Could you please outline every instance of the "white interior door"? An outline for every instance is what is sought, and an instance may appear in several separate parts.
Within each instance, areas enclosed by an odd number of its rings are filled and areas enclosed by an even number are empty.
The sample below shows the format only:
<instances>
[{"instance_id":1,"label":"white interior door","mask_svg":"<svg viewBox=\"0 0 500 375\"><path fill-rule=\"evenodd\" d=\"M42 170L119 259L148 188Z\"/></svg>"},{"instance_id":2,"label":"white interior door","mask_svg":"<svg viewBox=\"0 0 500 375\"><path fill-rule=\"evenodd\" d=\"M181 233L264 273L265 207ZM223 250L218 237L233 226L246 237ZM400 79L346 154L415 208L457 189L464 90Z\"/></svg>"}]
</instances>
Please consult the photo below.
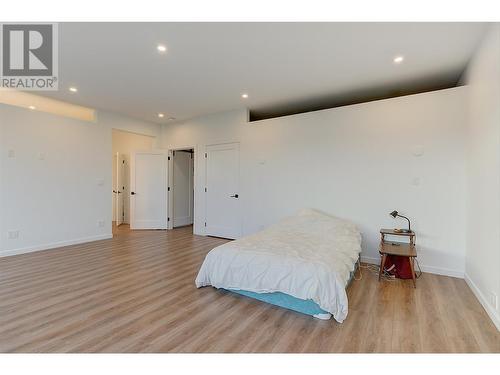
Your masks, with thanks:
<instances>
[{"instance_id":1,"label":"white interior door","mask_svg":"<svg viewBox=\"0 0 500 375\"><path fill-rule=\"evenodd\" d=\"M206 226L205 234L214 236L233 239L241 236L241 219L239 193L239 143L232 143L230 144L224 144L207 146L206 151Z\"/></svg>"},{"instance_id":2,"label":"white interior door","mask_svg":"<svg viewBox=\"0 0 500 375\"><path fill-rule=\"evenodd\" d=\"M130 154L121 154L120 156L122 157L124 162L123 165L123 192L122 190L124 208L123 213L124 213L123 222L127 224L130 224L130 184Z\"/></svg>"},{"instance_id":3,"label":"white interior door","mask_svg":"<svg viewBox=\"0 0 500 375\"><path fill-rule=\"evenodd\" d=\"M115 201L115 220L117 226L123 224L124 202L124 161L122 156L117 152L115 156L116 170L116 175L114 191Z\"/></svg>"},{"instance_id":4,"label":"white interior door","mask_svg":"<svg viewBox=\"0 0 500 375\"><path fill-rule=\"evenodd\" d=\"M173 151L173 176L172 180L173 204L173 227L189 225L193 223L193 153L181 150Z\"/></svg>"},{"instance_id":5,"label":"white interior door","mask_svg":"<svg viewBox=\"0 0 500 375\"><path fill-rule=\"evenodd\" d=\"M131 229L167 229L167 155L163 152L137 152L131 154L130 163L130 223Z\"/></svg>"}]
</instances>

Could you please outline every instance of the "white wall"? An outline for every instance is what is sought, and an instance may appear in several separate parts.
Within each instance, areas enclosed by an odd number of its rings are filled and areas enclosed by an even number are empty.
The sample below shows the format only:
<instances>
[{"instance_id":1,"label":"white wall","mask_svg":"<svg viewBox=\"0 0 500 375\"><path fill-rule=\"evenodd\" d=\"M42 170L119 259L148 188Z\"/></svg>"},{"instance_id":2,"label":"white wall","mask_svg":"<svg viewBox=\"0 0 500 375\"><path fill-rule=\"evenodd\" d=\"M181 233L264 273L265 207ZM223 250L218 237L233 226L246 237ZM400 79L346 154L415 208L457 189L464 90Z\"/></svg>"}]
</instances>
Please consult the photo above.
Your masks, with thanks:
<instances>
[{"instance_id":1,"label":"white wall","mask_svg":"<svg viewBox=\"0 0 500 375\"><path fill-rule=\"evenodd\" d=\"M500 28L499 24L493 24L466 72L466 81L469 86L468 91L469 124L467 135L467 186L468 190L467 201L467 235L466 280L500 330L500 303L494 300L500 298Z\"/></svg>"},{"instance_id":2,"label":"white wall","mask_svg":"<svg viewBox=\"0 0 500 375\"><path fill-rule=\"evenodd\" d=\"M91 240L111 237L112 203L110 199L112 172L112 127L154 136L159 134L160 126L131 119L111 113L99 112L95 123L81 121L7 105L0 105L0 256L14 254ZM19 231L19 238L8 239L8 231ZM14 157L9 157L10 150L15 153ZM99 220L104 222L102 227L98 225Z\"/></svg>"},{"instance_id":3,"label":"white wall","mask_svg":"<svg viewBox=\"0 0 500 375\"><path fill-rule=\"evenodd\" d=\"M157 143L157 138L149 135L138 134L120 130L113 129L112 134L112 154L116 155L118 152L125 161L125 166L123 180L123 185L125 189L122 193L122 197L124 200L124 222L129 224L130 200L130 153L138 151L151 151ZM115 199L114 194L110 193L113 205L113 221L116 221ZM113 165L113 185L115 184L116 172L116 162Z\"/></svg>"},{"instance_id":4,"label":"white wall","mask_svg":"<svg viewBox=\"0 0 500 375\"><path fill-rule=\"evenodd\" d=\"M242 229L244 235L254 232L303 207L314 207L353 221L358 224L363 234L363 254L366 260L378 261L379 228L404 226L406 222L393 220L388 213L396 209L412 218L413 227L416 231L420 262L427 271L463 276L465 251L465 166L464 153L465 113L464 109L466 88L457 88L272 119L247 124L247 112L242 110L206 116L178 124L164 125L162 129L162 145L166 148L175 148L187 145L196 145L195 233L204 234L204 159L196 156L202 154L206 145L227 142L241 142L241 184L240 199L243 215ZM425 153L419 157L412 155L421 151Z\"/></svg>"},{"instance_id":5,"label":"white wall","mask_svg":"<svg viewBox=\"0 0 500 375\"><path fill-rule=\"evenodd\" d=\"M117 152L127 154L137 151L151 151L156 144L157 144L155 136L148 135L144 135L121 130L113 129L112 136L113 142L112 149L113 155Z\"/></svg>"}]
</instances>

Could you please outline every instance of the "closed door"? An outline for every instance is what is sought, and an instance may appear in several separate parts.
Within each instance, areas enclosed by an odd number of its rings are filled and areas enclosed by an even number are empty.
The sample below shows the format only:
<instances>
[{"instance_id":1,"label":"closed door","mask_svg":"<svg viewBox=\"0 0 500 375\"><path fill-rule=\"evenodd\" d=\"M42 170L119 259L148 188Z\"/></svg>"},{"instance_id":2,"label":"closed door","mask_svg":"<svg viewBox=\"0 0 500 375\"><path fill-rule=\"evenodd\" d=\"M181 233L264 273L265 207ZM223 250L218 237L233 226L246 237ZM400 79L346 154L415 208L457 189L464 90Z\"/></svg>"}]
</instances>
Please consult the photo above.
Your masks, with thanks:
<instances>
[{"instance_id":1,"label":"closed door","mask_svg":"<svg viewBox=\"0 0 500 375\"><path fill-rule=\"evenodd\" d=\"M232 143L230 144L224 144L207 146L206 151L206 227L205 234L214 236L233 239L241 236L241 221L239 187L239 143Z\"/></svg>"},{"instance_id":2,"label":"closed door","mask_svg":"<svg viewBox=\"0 0 500 375\"><path fill-rule=\"evenodd\" d=\"M131 229L167 229L167 158L165 153L161 152L136 152L131 155L130 166L130 221Z\"/></svg>"}]
</instances>

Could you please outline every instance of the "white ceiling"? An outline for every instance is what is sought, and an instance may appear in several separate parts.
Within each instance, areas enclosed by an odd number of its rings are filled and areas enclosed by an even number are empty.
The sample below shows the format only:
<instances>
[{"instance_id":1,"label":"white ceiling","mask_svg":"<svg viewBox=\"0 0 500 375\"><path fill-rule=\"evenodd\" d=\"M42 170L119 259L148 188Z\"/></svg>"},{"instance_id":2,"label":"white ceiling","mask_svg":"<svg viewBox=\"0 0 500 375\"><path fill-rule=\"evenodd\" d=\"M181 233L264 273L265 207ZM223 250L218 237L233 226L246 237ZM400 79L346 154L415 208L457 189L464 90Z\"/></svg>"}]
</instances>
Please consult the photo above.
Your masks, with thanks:
<instances>
[{"instance_id":1,"label":"white ceiling","mask_svg":"<svg viewBox=\"0 0 500 375\"><path fill-rule=\"evenodd\" d=\"M293 111L294 107L331 98L353 95L358 96L365 90L375 92L382 90L411 91L422 85L447 86L455 84L487 28L485 24L473 23L62 23L59 27L59 91L45 95L77 104L103 109L158 123L168 123L168 116L180 120L215 112L246 107L264 113ZM159 54L156 48L159 43L165 44L169 51L163 55ZM403 64L395 65L392 59L397 55L405 55ZM75 94L68 91L68 86L77 86L79 91ZM245 92L250 97L244 101L240 95ZM165 119L156 117L159 112L165 113Z\"/></svg>"}]
</instances>

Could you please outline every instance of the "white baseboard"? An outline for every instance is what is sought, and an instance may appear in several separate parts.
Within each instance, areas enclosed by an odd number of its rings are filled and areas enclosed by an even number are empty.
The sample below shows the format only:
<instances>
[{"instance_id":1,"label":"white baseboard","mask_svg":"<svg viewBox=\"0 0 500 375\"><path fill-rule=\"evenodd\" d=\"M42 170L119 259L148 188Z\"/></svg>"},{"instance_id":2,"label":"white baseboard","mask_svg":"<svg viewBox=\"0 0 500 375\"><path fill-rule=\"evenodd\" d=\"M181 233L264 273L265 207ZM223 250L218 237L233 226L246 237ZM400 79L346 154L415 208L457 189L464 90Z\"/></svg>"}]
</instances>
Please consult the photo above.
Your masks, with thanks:
<instances>
[{"instance_id":1,"label":"white baseboard","mask_svg":"<svg viewBox=\"0 0 500 375\"><path fill-rule=\"evenodd\" d=\"M28 253L39 251L47 250L55 248L78 244L100 240L109 239L114 236L111 234L103 234L105 235L100 235L82 238L71 240L55 242L41 245L27 247L2 251L0 251L0 257L4 257Z\"/></svg>"},{"instance_id":2,"label":"white baseboard","mask_svg":"<svg viewBox=\"0 0 500 375\"><path fill-rule=\"evenodd\" d=\"M485 310L492 321L496 327L499 332L500 330L500 315L498 311L489 303L487 299L481 291L468 275L465 272L464 278L467 284L470 288Z\"/></svg>"},{"instance_id":3,"label":"white baseboard","mask_svg":"<svg viewBox=\"0 0 500 375\"><path fill-rule=\"evenodd\" d=\"M420 265L421 270L424 272L440 275L460 278L464 278L464 272L460 270L455 270L451 269L432 266L424 265ZM375 258L371 257L361 256L361 261L367 263L379 265L380 263L380 258Z\"/></svg>"}]
</instances>

